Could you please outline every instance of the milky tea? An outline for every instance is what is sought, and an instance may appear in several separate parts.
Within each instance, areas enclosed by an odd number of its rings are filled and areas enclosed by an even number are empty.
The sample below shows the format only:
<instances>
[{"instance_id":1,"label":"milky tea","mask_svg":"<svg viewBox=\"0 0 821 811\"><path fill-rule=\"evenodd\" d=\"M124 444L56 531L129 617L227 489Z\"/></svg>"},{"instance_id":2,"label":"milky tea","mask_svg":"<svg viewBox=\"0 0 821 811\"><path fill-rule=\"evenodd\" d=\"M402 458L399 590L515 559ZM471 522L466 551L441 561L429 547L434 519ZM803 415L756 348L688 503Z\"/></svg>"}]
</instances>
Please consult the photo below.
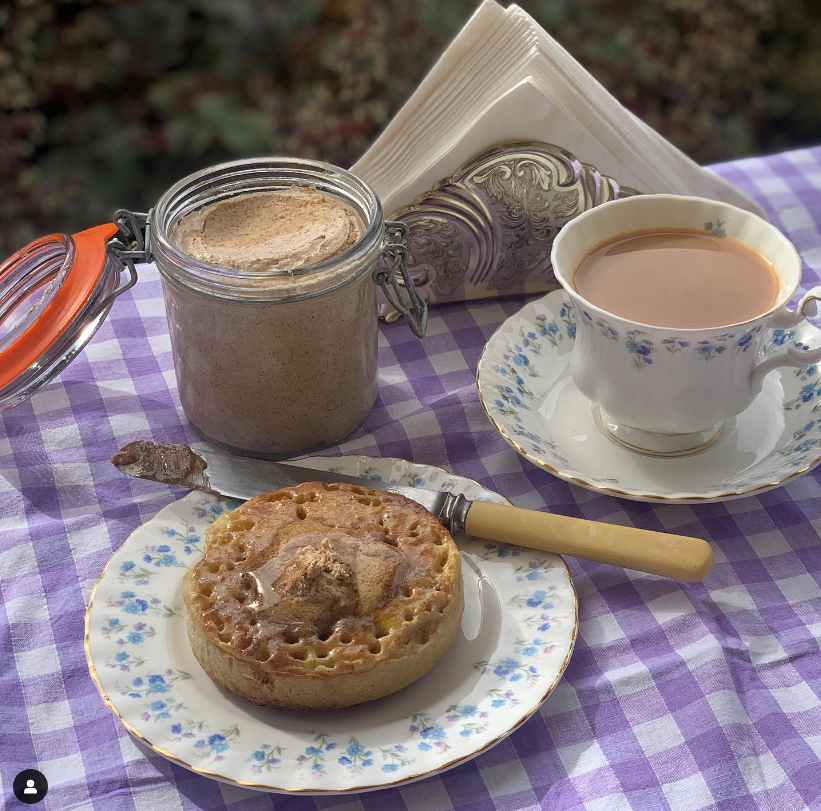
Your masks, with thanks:
<instances>
[{"instance_id":1,"label":"milky tea","mask_svg":"<svg viewBox=\"0 0 821 811\"><path fill-rule=\"evenodd\" d=\"M677 328L712 328L743 322L762 314L775 305L779 294L779 280L770 263L752 248L734 239L691 230L665 228L623 234L597 247L584 258L576 270L573 285L579 294L597 307L626 319L650 325Z\"/></svg>"}]
</instances>

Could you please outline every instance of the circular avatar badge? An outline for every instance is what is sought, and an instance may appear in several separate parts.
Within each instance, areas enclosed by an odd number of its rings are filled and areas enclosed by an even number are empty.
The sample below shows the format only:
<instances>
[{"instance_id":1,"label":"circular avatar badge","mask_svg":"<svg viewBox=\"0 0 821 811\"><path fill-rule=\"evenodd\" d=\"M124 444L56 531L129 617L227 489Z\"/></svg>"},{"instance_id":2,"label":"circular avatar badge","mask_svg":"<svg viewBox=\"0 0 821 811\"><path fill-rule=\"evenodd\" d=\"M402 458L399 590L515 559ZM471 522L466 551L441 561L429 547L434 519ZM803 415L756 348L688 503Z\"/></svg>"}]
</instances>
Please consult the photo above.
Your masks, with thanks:
<instances>
[{"instance_id":1,"label":"circular avatar badge","mask_svg":"<svg viewBox=\"0 0 821 811\"><path fill-rule=\"evenodd\" d=\"M46 777L40 772L34 769L27 769L17 774L13 782L13 791L18 800L27 804L34 804L39 802L46 796L48 789L48 783Z\"/></svg>"}]
</instances>

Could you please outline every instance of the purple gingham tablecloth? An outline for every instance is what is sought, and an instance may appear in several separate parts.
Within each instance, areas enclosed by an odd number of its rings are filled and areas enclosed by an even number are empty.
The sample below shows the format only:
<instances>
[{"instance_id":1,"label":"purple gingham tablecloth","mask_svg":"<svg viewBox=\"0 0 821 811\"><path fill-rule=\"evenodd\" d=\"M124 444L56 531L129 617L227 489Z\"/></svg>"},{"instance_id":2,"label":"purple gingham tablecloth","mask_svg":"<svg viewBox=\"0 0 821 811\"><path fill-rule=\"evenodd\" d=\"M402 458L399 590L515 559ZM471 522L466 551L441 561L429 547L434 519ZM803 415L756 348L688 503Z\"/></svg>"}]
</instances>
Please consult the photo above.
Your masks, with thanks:
<instances>
[{"instance_id":1,"label":"purple gingham tablecloth","mask_svg":"<svg viewBox=\"0 0 821 811\"><path fill-rule=\"evenodd\" d=\"M749 809L821 809L821 540L821 470L764 495L721 504L664 506L633 503L572 487L521 459L492 429L476 396L475 368L484 343L501 321L522 306L519 299L439 307L432 311L428 337L420 343L402 323L383 327L380 341L380 398L364 427L338 451L390 455L444 466L506 494L521 506L699 536L714 542L717 565L704 584L691 585L573 560L570 564L580 600L579 640L565 676L539 713L508 739L473 761L417 784L361 796L288 797L255 793L188 772L134 742L103 705L87 672L83 649L83 616L90 589L113 550L139 525L182 492L125 478L107 462L112 450L138 437L173 442L190 439L177 399L166 320L156 270L142 267L138 286L117 301L108 320L86 350L52 385L0 419L0 772L5 807L22 807L12 794L12 778L21 769L37 767L51 783L43 807L51 809L288 811L390 809L413 811L548 809L554 811ZM821 268L821 148L723 164L715 169L760 200L797 246L805 263L804 287L817 283Z\"/></svg>"}]
</instances>

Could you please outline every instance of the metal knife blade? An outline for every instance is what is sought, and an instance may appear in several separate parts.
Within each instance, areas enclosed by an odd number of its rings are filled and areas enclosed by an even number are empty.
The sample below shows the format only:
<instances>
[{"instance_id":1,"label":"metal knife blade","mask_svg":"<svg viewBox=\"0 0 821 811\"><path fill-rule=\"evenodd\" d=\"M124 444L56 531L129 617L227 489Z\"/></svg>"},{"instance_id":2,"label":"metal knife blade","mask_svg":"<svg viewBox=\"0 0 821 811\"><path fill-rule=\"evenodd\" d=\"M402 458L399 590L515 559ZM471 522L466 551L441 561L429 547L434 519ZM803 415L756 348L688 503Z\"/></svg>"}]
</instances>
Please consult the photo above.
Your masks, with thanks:
<instances>
[{"instance_id":1,"label":"metal knife blade","mask_svg":"<svg viewBox=\"0 0 821 811\"><path fill-rule=\"evenodd\" d=\"M122 472L135 477L211 492L232 498L246 500L260 494L308 481L342 482L373 489L397 493L415 501L430 511L453 533L463 529L463 520L471 503L463 496L445 492L394 484L310 468L291 462L285 463L239 456L215 450L203 445L189 446L139 440L127 445L111 458L112 463Z\"/></svg>"}]
</instances>

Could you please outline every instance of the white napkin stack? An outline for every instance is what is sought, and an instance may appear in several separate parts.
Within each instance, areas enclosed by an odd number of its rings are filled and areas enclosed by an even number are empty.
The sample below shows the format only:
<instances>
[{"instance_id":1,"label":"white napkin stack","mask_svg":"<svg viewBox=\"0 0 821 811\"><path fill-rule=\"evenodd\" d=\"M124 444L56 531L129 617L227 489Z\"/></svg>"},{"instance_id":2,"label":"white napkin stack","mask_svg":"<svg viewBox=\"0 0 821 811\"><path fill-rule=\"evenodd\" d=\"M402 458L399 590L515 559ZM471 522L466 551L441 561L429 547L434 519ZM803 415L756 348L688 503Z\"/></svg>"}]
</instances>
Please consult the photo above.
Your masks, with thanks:
<instances>
[{"instance_id":1,"label":"white napkin stack","mask_svg":"<svg viewBox=\"0 0 821 811\"><path fill-rule=\"evenodd\" d=\"M734 186L693 161L628 111L529 15L516 5L504 9L493 0L485 0L390 124L351 170L375 187L389 216L459 169L464 163L487 149L514 141L539 141L558 145L619 183L645 193L667 193L693 195L725 201L766 217L762 209Z\"/></svg>"}]
</instances>

